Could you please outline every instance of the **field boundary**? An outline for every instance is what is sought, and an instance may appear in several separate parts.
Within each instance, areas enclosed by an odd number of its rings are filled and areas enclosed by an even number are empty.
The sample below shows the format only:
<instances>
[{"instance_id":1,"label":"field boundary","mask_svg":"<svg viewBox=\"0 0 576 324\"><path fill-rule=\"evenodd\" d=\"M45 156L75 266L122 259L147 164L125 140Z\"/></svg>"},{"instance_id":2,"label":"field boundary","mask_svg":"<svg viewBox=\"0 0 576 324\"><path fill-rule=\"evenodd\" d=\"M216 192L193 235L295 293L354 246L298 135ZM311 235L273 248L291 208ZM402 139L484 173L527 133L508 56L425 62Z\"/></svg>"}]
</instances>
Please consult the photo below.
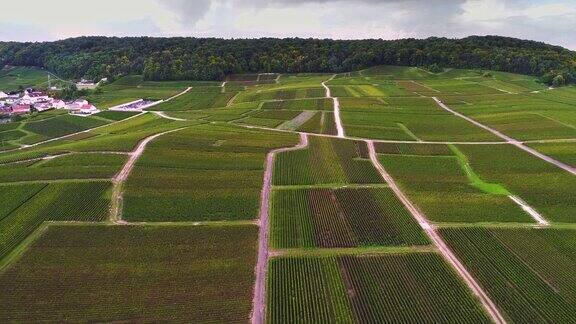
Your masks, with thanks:
<instances>
[{"instance_id":1,"label":"field boundary","mask_svg":"<svg viewBox=\"0 0 576 324\"><path fill-rule=\"evenodd\" d=\"M515 203L524 211L536 221L539 225L539 226L546 227L550 226L550 223L537 211L526 202L518 196L516 195L509 195L508 198L512 200Z\"/></svg>"},{"instance_id":2,"label":"field boundary","mask_svg":"<svg viewBox=\"0 0 576 324\"><path fill-rule=\"evenodd\" d=\"M272 178L275 156L279 153L305 149L308 145L308 138L306 134L300 134L300 143L293 147L283 148L273 150L267 154L261 194L259 217L258 254L257 262L255 270L256 275L254 288L253 305L251 316L251 323L256 324L261 324L265 322L266 292L266 280L269 252L269 248L268 244L269 238L269 208L270 196L272 185Z\"/></svg>"},{"instance_id":3,"label":"field boundary","mask_svg":"<svg viewBox=\"0 0 576 324\"><path fill-rule=\"evenodd\" d=\"M170 116L165 113L167 112L161 111L152 111L152 113L162 118L163 118L176 121L188 121L185 119L173 117Z\"/></svg>"},{"instance_id":4,"label":"field boundary","mask_svg":"<svg viewBox=\"0 0 576 324\"><path fill-rule=\"evenodd\" d=\"M435 253L439 250L433 245L424 245L422 246L389 246L367 247L341 248L308 248L304 249L300 248L278 249L274 249L270 251L270 257L326 257L350 255L369 255L392 254L428 253Z\"/></svg>"},{"instance_id":5,"label":"field boundary","mask_svg":"<svg viewBox=\"0 0 576 324\"><path fill-rule=\"evenodd\" d=\"M506 321L495 304L489 296L477 282L447 245L427 218L411 201L402 191L398 186L392 176L387 172L379 161L374 145L373 141L366 141L369 151L370 159L375 167L405 207L413 216L437 248L440 253L444 258L452 267L461 278L471 291L478 299L487 313L495 323L500 324L506 323Z\"/></svg>"},{"instance_id":6,"label":"field boundary","mask_svg":"<svg viewBox=\"0 0 576 324\"><path fill-rule=\"evenodd\" d=\"M485 142L471 142L449 141L424 141L388 140L383 140L349 136L347 135L343 138L358 141L373 141L374 143L419 144L431 144L446 145L450 144L459 145L508 145L509 143L504 141L494 142L495 141ZM263 130L299 134L305 134L311 136L334 138L342 138L336 135L325 134L286 130L262 126L242 124L234 124L243 128L254 129L259 129ZM525 143L548 143L548 140L542 140L540 141L531 141ZM566 139L558 141L562 142L576 142L576 139ZM211 122L215 124L219 122Z\"/></svg>"},{"instance_id":7,"label":"field boundary","mask_svg":"<svg viewBox=\"0 0 576 324\"><path fill-rule=\"evenodd\" d=\"M503 139L509 144L513 145L522 150L533 155L564 170L573 175L576 175L576 168L570 166L566 164L554 159L531 148L523 144L523 142L519 141L500 132L473 119L458 112L450 108L439 99L437 97L433 97L434 100L440 107L456 116L461 118L493 134L494 135Z\"/></svg>"},{"instance_id":8,"label":"field boundary","mask_svg":"<svg viewBox=\"0 0 576 324\"><path fill-rule=\"evenodd\" d=\"M33 243L45 233L49 226L51 222L43 222L40 226L29 235L8 254L4 258L0 260L0 273L4 272L8 267L16 262L28 249Z\"/></svg>"},{"instance_id":9,"label":"field boundary","mask_svg":"<svg viewBox=\"0 0 576 324\"><path fill-rule=\"evenodd\" d=\"M164 135L182 130L189 127L184 127L163 132L150 136L141 141L137 146L136 149L131 152L128 159L116 176L112 179L113 187L111 203L110 221L117 224L127 224L122 219L123 185L127 179L139 158L143 153L149 143L159 137Z\"/></svg>"},{"instance_id":10,"label":"field boundary","mask_svg":"<svg viewBox=\"0 0 576 324\"><path fill-rule=\"evenodd\" d=\"M75 136L81 134L88 133L94 130L106 127L120 123L140 116L147 112L142 112L137 114L121 120L116 121L103 125L88 129L74 133L69 134L62 136L42 141L32 144L24 145L18 148L4 151L0 151L0 155L6 153L14 152L48 143L64 139Z\"/></svg>"}]
</instances>

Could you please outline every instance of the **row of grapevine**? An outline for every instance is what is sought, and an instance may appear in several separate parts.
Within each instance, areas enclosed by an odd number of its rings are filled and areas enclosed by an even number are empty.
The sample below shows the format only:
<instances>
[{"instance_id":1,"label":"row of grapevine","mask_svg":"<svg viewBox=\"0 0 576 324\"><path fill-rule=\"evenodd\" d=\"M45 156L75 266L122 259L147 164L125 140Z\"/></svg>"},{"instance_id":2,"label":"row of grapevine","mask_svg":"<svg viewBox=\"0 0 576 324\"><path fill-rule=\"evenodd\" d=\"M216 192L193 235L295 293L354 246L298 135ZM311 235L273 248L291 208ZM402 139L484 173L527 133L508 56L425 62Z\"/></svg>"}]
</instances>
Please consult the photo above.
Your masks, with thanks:
<instances>
[{"instance_id":1,"label":"row of grapevine","mask_svg":"<svg viewBox=\"0 0 576 324\"><path fill-rule=\"evenodd\" d=\"M274 185L323 184L364 183L382 183L383 181L381 177L370 162L361 158L358 145L366 145L363 143L358 143L353 141L336 139L312 137L308 149L283 153L278 155L275 166Z\"/></svg>"},{"instance_id":2,"label":"row of grapevine","mask_svg":"<svg viewBox=\"0 0 576 324\"><path fill-rule=\"evenodd\" d=\"M299 127L298 126L297 131L309 133L321 133L322 124L324 117L325 112L316 112L314 115Z\"/></svg>"},{"instance_id":3,"label":"row of grapevine","mask_svg":"<svg viewBox=\"0 0 576 324\"><path fill-rule=\"evenodd\" d=\"M385 188L333 189L318 189L275 190L272 198L271 227L271 238L272 246L279 248L301 248L317 246L326 248L343 247L401 245L424 245L429 243L421 229L389 189Z\"/></svg>"},{"instance_id":4,"label":"row of grapevine","mask_svg":"<svg viewBox=\"0 0 576 324\"><path fill-rule=\"evenodd\" d=\"M453 156L454 154L450 150L447 145L441 144L421 144L417 143L413 144L405 143L375 143L376 152L384 154L391 154L414 155L437 156Z\"/></svg>"},{"instance_id":5,"label":"row of grapevine","mask_svg":"<svg viewBox=\"0 0 576 324\"><path fill-rule=\"evenodd\" d=\"M296 257L275 258L270 261L268 288L269 294L267 315L269 323L355 323L486 323L490 322L480 306L465 286L439 255L429 253L413 254L329 257L314 258L310 257Z\"/></svg>"},{"instance_id":6,"label":"row of grapevine","mask_svg":"<svg viewBox=\"0 0 576 324\"><path fill-rule=\"evenodd\" d=\"M344 171L347 179L349 183L383 183L384 181L381 176L374 167L371 162L360 155L360 148L364 147L365 152L367 150L366 143L346 140L339 140L332 140L332 145L336 153Z\"/></svg>"},{"instance_id":7,"label":"row of grapevine","mask_svg":"<svg viewBox=\"0 0 576 324\"><path fill-rule=\"evenodd\" d=\"M510 321L520 323L572 323L576 317L576 282L573 275L573 270L576 263L576 241L575 230L541 229L491 229L479 228L457 229L442 229L442 234L453 250L482 285Z\"/></svg>"},{"instance_id":8,"label":"row of grapevine","mask_svg":"<svg viewBox=\"0 0 576 324\"><path fill-rule=\"evenodd\" d=\"M350 303L346 296L346 289L341 279L337 263L335 258L275 258L269 261L268 282L267 323L351 323L353 319Z\"/></svg>"},{"instance_id":9,"label":"row of grapevine","mask_svg":"<svg viewBox=\"0 0 576 324\"><path fill-rule=\"evenodd\" d=\"M406 254L404 255L391 255L379 257L373 256L362 257L348 256L340 259L340 264L349 281L350 288L355 292L350 298L355 312L360 322L395 323L410 323L415 321L430 323L476 323L489 322L481 307L477 304L466 287L438 254Z\"/></svg>"},{"instance_id":10,"label":"row of grapevine","mask_svg":"<svg viewBox=\"0 0 576 324\"><path fill-rule=\"evenodd\" d=\"M308 196L306 190L276 190L272 192L272 197L270 205L270 212L271 216L270 223L270 246L276 248L295 248L299 247L306 248L315 246L314 231L309 207L308 206Z\"/></svg>"},{"instance_id":11,"label":"row of grapevine","mask_svg":"<svg viewBox=\"0 0 576 324\"><path fill-rule=\"evenodd\" d=\"M342 190L335 191L341 206L343 206L343 211L353 230L360 239L362 245L424 245L429 243L421 228L401 203L390 189L384 188L372 189Z\"/></svg>"},{"instance_id":12,"label":"row of grapevine","mask_svg":"<svg viewBox=\"0 0 576 324\"><path fill-rule=\"evenodd\" d=\"M253 219L258 215L259 201L262 185L264 161L268 152L275 148L297 145L298 137L291 134L266 132L261 130L248 130L237 126L208 124L168 134L150 143L146 150L138 161L126 184L124 204L124 216L126 220L135 221L216 221L220 220ZM268 111L274 115L278 112Z\"/></svg>"},{"instance_id":13,"label":"row of grapevine","mask_svg":"<svg viewBox=\"0 0 576 324\"><path fill-rule=\"evenodd\" d=\"M320 134L337 135L337 131L335 123L334 115L332 112L323 111L315 113L316 114L296 130L303 132Z\"/></svg>"},{"instance_id":14,"label":"row of grapevine","mask_svg":"<svg viewBox=\"0 0 576 324\"><path fill-rule=\"evenodd\" d=\"M0 220L0 255L0 259L8 254L21 242L45 221L102 221L108 216L110 200L105 196L110 187L109 182L90 182L88 183L76 183L72 184L60 183L46 185L30 199L16 208Z\"/></svg>"},{"instance_id":15,"label":"row of grapevine","mask_svg":"<svg viewBox=\"0 0 576 324\"><path fill-rule=\"evenodd\" d=\"M351 220L346 213L347 206L343 205L338 199L334 190L328 189L313 189L308 191L308 202L312 217L312 221L314 225L316 242L319 247L351 247L358 246L361 242L359 233L355 233L351 225Z\"/></svg>"},{"instance_id":16,"label":"row of grapevine","mask_svg":"<svg viewBox=\"0 0 576 324\"><path fill-rule=\"evenodd\" d=\"M25 254L0 274L0 305L0 323L119 322L237 323L246 321L251 310L258 229L255 225L223 226L110 226L98 225L51 226L28 248Z\"/></svg>"},{"instance_id":17,"label":"row of grapevine","mask_svg":"<svg viewBox=\"0 0 576 324\"><path fill-rule=\"evenodd\" d=\"M323 115L324 117L321 123L320 133L323 134L333 135L337 135L338 131L337 131L335 118L334 113L328 113L326 111Z\"/></svg>"}]
</instances>

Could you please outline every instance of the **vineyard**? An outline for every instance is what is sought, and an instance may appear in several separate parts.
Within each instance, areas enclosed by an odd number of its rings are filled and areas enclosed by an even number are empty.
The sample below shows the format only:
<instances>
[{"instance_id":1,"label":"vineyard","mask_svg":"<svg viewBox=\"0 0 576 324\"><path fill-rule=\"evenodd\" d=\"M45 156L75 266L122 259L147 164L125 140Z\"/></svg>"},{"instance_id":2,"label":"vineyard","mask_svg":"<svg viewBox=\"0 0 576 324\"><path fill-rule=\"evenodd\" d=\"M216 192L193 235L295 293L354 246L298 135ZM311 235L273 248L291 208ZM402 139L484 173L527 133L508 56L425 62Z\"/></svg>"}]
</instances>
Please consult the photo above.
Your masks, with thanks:
<instances>
[{"instance_id":1,"label":"vineyard","mask_svg":"<svg viewBox=\"0 0 576 324\"><path fill-rule=\"evenodd\" d=\"M573 273L576 252L575 231L558 229L546 230L524 229L446 229L441 232L458 255L486 288L490 294L500 305L511 322L521 323L532 322L563 323L572 322L576 314L576 304L574 300L576 289Z\"/></svg>"},{"instance_id":2,"label":"vineyard","mask_svg":"<svg viewBox=\"0 0 576 324\"><path fill-rule=\"evenodd\" d=\"M124 204L126 218L135 221L181 221L254 219L257 215L262 184L263 166L266 152L276 147L286 146L294 142L294 137L287 134L273 134L262 131L251 131L232 126L202 126L169 134L150 145L139 161L127 183Z\"/></svg>"},{"instance_id":3,"label":"vineyard","mask_svg":"<svg viewBox=\"0 0 576 324\"><path fill-rule=\"evenodd\" d=\"M105 111L84 119L57 110L33 114L0 126L0 218L0 322L138 322L301 323L572 323L576 317L575 242L576 189L574 88L549 89L532 77L489 71L449 69L437 73L421 68L383 66L355 72L335 74L232 74L222 82L186 81L145 81L143 76L127 75L101 87L88 98ZM166 100L140 113L111 111L106 108L140 99Z\"/></svg>"},{"instance_id":4,"label":"vineyard","mask_svg":"<svg viewBox=\"0 0 576 324\"><path fill-rule=\"evenodd\" d=\"M295 248L318 247L324 248L391 245L416 245L428 243L420 228L388 188L376 189L314 189L280 190L274 190L271 211L272 216L271 229L271 246L277 248Z\"/></svg>"},{"instance_id":5,"label":"vineyard","mask_svg":"<svg viewBox=\"0 0 576 324\"><path fill-rule=\"evenodd\" d=\"M181 92L190 86L215 86L219 85L218 83L169 81L165 82L144 81L143 76L130 75L121 78L112 83L106 84L100 87L101 91L89 95L87 99L98 107L104 108L108 108L141 99L149 99L156 100L167 99Z\"/></svg>"},{"instance_id":6,"label":"vineyard","mask_svg":"<svg viewBox=\"0 0 576 324\"><path fill-rule=\"evenodd\" d=\"M360 147L366 144L365 143L336 139L313 137L310 141L309 149L284 153L278 155L275 166L274 185L334 184L361 183L382 183L383 181L370 162L359 156Z\"/></svg>"},{"instance_id":7,"label":"vineyard","mask_svg":"<svg viewBox=\"0 0 576 324\"><path fill-rule=\"evenodd\" d=\"M301 89L293 89L271 90L253 93L250 92L242 93L236 98L237 102L250 102L254 101L277 100L286 100L323 98L325 93L323 88L303 88Z\"/></svg>"},{"instance_id":8,"label":"vineyard","mask_svg":"<svg viewBox=\"0 0 576 324\"><path fill-rule=\"evenodd\" d=\"M95 182L91 183L57 184L30 185L18 185L7 190L8 195L6 198L18 197L20 204L15 203L4 210L0 224L0 228L3 234L0 238L0 259L5 257L42 224L47 221L103 221L107 215L109 207L109 200L106 194L110 187L109 183L103 182Z\"/></svg>"},{"instance_id":9,"label":"vineyard","mask_svg":"<svg viewBox=\"0 0 576 324\"><path fill-rule=\"evenodd\" d=\"M378 151L384 153L379 156L381 163L410 195L431 220L441 222L531 222L530 217L504 194L481 190L480 186L476 186L467 175L466 170L462 168L455 154L446 146L432 145L418 146L411 144L404 144L396 147L387 144L378 146ZM487 176L478 169L473 159L470 159L471 169L483 177ZM495 181L487 177L492 182L501 184L511 189L506 182ZM468 152L468 146L458 146L464 152Z\"/></svg>"},{"instance_id":10,"label":"vineyard","mask_svg":"<svg viewBox=\"0 0 576 324\"><path fill-rule=\"evenodd\" d=\"M0 125L0 140L2 143L0 147L0 154L3 151L14 150L23 145L31 145L63 136L67 136L94 128L120 121L133 116L133 113L117 112L103 112L87 117L81 117L69 115L64 112L52 110L39 114L35 114L23 117L18 121L12 123Z\"/></svg>"},{"instance_id":11,"label":"vineyard","mask_svg":"<svg viewBox=\"0 0 576 324\"><path fill-rule=\"evenodd\" d=\"M23 258L14 266L0 274L0 285L3 289L0 299L5 311L0 312L0 322L73 321L111 321L128 318L135 319L145 318L152 321L191 321L236 322L245 320L250 311L257 230L255 226L233 226L229 227L207 226L194 227L190 226L153 227L139 226L89 226L65 225L50 227L40 240L33 244Z\"/></svg>"},{"instance_id":12,"label":"vineyard","mask_svg":"<svg viewBox=\"0 0 576 324\"><path fill-rule=\"evenodd\" d=\"M438 256L433 254L351 256L319 258L275 258L270 263L268 321L272 323L346 322L408 323L416 320L426 322L488 323L489 320L476 303L466 288ZM451 294L445 293L448 288Z\"/></svg>"},{"instance_id":13,"label":"vineyard","mask_svg":"<svg viewBox=\"0 0 576 324\"><path fill-rule=\"evenodd\" d=\"M262 106L262 109L277 110L311 110L332 111L333 109L332 102L333 101L325 98L320 99L305 99L295 100L273 101L265 101Z\"/></svg>"},{"instance_id":14,"label":"vineyard","mask_svg":"<svg viewBox=\"0 0 576 324\"><path fill-rule=\"evenodd\" d=\"M233 92L225 92L224 94L222 87L195 87L186 93L172 100L150 108L153 110L168 111L181 111L194 110L218 107L223 107L237 94Z\"/></svg>"}]
</instances>

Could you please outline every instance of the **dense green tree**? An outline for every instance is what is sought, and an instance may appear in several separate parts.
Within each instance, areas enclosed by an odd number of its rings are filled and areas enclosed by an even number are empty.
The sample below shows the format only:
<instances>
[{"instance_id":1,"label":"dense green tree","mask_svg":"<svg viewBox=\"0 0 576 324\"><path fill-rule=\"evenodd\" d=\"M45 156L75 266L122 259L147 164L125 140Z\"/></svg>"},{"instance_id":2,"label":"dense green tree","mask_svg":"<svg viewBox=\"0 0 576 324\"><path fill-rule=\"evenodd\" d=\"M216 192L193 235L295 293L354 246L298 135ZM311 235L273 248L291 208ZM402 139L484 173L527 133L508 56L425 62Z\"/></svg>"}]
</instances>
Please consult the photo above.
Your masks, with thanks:
<instances>
[{"instance_id":1,"label":"dense green tree","mask_svg":"<svg viewBox=\"0 0 576 324\"><path fill-rule=\"evenodd\" d=\"M556 87L560 87L565 85L566 83L566 81L563 75L559 74L552 80L552 86Z\"/></svg>"},{"instance_id":2,"label":"dense green tree","mask_svg":"<svg viewBox=\"0 0 576 324\"><path fill-rule=\"evenodd\" d=\"M0 42L0 67L7 64L43 67L67 78L84 78L96 80L106 76L111 80L127 74L142 74L148 80L222 80L227 74L267 72L288 73L315 72L346 72L383 64L427 67L436 71L448 67L496 70L540 76L545 83L552 84L556 76L562 75L566 83L576 83L576 53L563 48L538 42L495 36L473 36L462 39L432 38L425 39L379 40L328 40L291 38L287 39L264 38L260 39L170 38L139 37L135 38L80 37L53 42L34 43Z\"/></svg>"}]
</instances>

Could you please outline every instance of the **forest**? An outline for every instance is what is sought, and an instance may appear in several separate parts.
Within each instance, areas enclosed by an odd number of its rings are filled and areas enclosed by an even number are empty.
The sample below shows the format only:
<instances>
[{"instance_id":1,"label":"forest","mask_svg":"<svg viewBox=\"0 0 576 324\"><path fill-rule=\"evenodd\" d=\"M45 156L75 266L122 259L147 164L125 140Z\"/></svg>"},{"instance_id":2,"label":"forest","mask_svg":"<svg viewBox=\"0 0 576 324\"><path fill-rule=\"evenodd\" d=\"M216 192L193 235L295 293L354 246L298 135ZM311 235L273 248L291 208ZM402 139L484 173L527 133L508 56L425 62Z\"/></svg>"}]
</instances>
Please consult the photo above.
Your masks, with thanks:
<instances>
[{"instance_id":1,"label":"forest","mask_svg":"<svg viewBox=\"0 0 576 324\"><path fill-rule=\"evenodd\" d=\"M272 38L252 39L115 37L82 37L50 42L25 43L11 42L0 42L0 65L33 66L45 68L65 78L83 78L97 80L104 77L111 79L130 74L142 74L146 80L223 80L228 74L266 72L285 73L312 73L327 72L332 73L354 71L378 65L394 65L427 67L433 70L448 68L486 69L539 76L543 82L557 86L576 82L576 52L539 42L496 36L472 36L461 39L434 38L420 39L383 40L379 39L354 40L304 39L299 38L277 39Z\"/></svg>"}]
</instances>

